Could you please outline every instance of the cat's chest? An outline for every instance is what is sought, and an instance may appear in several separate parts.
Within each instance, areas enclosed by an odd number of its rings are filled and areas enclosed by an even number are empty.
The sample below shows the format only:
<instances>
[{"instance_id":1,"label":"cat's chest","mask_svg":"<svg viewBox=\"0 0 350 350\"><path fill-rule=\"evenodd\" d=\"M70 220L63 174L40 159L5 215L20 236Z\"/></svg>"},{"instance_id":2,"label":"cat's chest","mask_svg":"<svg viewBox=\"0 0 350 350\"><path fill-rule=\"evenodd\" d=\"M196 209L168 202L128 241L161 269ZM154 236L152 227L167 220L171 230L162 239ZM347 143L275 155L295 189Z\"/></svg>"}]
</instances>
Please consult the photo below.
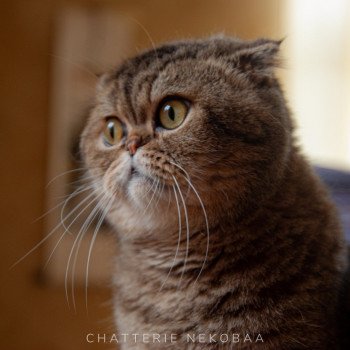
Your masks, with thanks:
<instances>
[{"instance_id":1,"label":"cat's chest","mask_svg":"<svg viewBox=\"0 0 350 350\"><path fill-rule=\"evenodd\" d=\"M174 265L174 256L166 251L160 251L151 255L143 255L143 259L135 259L131 262L132 257L126 257L127 261L119 260L120 264L115 273L114 279L116 288L115 299L117 314L125 324L125 319L133 319L133 321L144 326L148 324L157 325L161 328L167 328L168 322L181 324L182 320L187 319L189 315L199 313L202 307L200 298L198 298L198 286L188 280L186 275L181 276L181 269L176 266L176 259Z\"/></svg>"}]
</instances>

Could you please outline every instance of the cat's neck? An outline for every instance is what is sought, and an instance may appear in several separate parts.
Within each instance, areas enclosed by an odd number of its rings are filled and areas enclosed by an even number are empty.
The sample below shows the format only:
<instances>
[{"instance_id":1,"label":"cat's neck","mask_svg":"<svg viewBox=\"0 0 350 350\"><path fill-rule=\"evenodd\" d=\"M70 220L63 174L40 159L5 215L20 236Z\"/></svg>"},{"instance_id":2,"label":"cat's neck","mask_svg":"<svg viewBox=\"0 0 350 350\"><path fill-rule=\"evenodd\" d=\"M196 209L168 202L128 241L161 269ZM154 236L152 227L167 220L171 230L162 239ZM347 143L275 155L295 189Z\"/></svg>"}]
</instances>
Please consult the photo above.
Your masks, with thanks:
<instances>
[{"instance_id":1,"label":"cat's neck","mask_svg":"<svg viewBox=\"0 0 350 350\"><path fill-rule=\"evenodd\" d=\"M313 184L314 178L305 167L305 161L301 157L299 160L293 159L294 166L286 171L285 175L272 195L266 200L239 217L229 210L225 211L221 210L220 215L215 218L215 213L209 212L209 224L208 229L202 212L197 208L190 208L188 212L188 230L186 221L182 220L180 232L177 220L171 222L159 215L159 220L165 223L146 230L143 226L137 227L140 231L132 238L123 235L120 241L120 263L127 269L135 269L146 276L149 270L154 279L161 285L164 280L164 276L175 275L179 279L178 273L182 274L182 279L198 280L209 266L216 262L223 251L229 252L231 261L243 259L246 253L252 250L256 244L266 241L269 244L259 245L260 253L268 252L273 241L276 237L273 234L279 216L282 218L291 213L295 215L304 215L305 206L298 208L300 200L305 202L305 191L309 192L307 198L310 198L309 209L313 207L312 199L319 188ZM285 200L287 192L289 201Z\"/></svg>"}]
</instances>

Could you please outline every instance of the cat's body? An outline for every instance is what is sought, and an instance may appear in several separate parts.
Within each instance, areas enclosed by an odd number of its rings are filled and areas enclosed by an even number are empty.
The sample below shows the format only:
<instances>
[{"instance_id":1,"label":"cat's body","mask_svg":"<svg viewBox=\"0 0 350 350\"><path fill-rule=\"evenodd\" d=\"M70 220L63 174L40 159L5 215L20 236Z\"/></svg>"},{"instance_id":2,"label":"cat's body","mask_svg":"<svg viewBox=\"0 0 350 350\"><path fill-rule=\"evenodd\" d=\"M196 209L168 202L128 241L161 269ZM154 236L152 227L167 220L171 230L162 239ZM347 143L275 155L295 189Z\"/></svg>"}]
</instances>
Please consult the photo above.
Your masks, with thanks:
<instances>
[{"instance_id":1,"label":"cat's body","mask_svg":"<svg viewBox=\"0 0 350 350\"><path fill-rule=\"evenodd\" d=\"M339 345L338 325L339 291L345 268L345 254L342 236L334 209L326 192L294 144L291 121L281 91L273 73L279 43L266 40L247 42L222 38L170 44L130 60L115 73L107 74L101 82L96 105L82 139L82 148L85 160L95 180L97 190L108 199L108 220L117 232L119 251L116 261L115 286L115 310L118 333L146 334L146 341L130 337L121 349L337 349ZM160 108L170 99L183 101L181 106L172 103L177 114L186 109L184 120L170 130L159 124ZM117 116L119 120L111 119L108 132L119 122L124 131L115 128L103 145L100 140L106 117ZM160 343L149 339L154 333L168 338ZM115 133L120 130L120 138L114 143ZM165 125L173 125L175 116Z\"/></svg>"}]
</instances>

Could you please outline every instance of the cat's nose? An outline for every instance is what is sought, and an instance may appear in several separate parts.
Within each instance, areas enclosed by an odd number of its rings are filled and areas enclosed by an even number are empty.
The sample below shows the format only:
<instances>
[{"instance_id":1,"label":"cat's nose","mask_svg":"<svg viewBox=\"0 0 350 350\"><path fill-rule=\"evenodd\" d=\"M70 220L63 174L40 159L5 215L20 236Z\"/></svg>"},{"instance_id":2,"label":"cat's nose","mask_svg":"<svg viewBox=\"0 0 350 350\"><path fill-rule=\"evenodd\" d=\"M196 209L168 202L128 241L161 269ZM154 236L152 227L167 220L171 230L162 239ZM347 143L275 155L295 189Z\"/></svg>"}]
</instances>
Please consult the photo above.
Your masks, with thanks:
<instances>
[{"instance_id":1,"label":"cat's nose","mask_svg":"<svg viewBox=\"0 0 350 350\"><path fill-rule=\"evenodd\" d=\"M126 144L127 147L131 156L132 156L136 153L137 149L141 146L141 137L139 136L131 136L128 140Z\"/></svg>"}]
</instances>

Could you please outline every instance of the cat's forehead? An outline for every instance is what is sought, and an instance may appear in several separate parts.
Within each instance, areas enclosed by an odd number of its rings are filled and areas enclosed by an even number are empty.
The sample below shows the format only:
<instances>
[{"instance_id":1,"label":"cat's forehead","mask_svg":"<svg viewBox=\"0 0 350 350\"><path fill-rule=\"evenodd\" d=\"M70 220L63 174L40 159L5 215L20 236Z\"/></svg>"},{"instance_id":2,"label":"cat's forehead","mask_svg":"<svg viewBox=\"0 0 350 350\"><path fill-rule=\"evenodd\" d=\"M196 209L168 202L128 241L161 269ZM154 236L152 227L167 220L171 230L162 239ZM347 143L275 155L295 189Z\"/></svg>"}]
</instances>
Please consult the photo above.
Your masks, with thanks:
<instances>
[{"instance_id":1,"label":"cat's forehead","mask_svg":"<svg viewBox=\"0 0 350 350\"><path fill-rule=\"evenodd\" d=\"M208 75L206 71L205 63L212 58L214 60L225 55L231 54L236 50L243 45L243 41L217 37L203 40L198 40L170 43L148 51L128 60L114 71L108 73L102 77L99 86L99 101L105 103L120 104L125 107L135 104L137 105L148 100L160 98L165 95L195 94L196 88L200 87L200 81Z\"/></svg>"},{"instance_id":2,"label":"cat's forehead","mask_svg":"<svg viewBox=\"0 0 350 350\"><path fill-rule=\"evenodd\" d=\"M227 100L227 95L232 93L232 89L241 90L249 85L249 79L246 79L246 71L252 70L250 78L257 80L257 73L263 79L270 74L270 69L274 64L274 56L278 50L279 42L263 39L248 41L223 37L216 37L207 39L195 40L171 43L155 48L128 60L117 69L104 75L100 80L97 97L97 105L106 110L105 114L110 110L109 114L124 115L126 119L139 119L144 122L147 116L154 115L156 109L164 98L171 96L181 97L191 101L212 101L216 98Z\"/></svg>"},{"instance_id":3,"label":"cat's forehead","mask_svg":"<svg viewBox=\"0 0 350 350\"><path fill-rule=\"evenodd\" d=\"M218 57L230 53L232 53L246 43L238 39L227 38L223 37L212 37L214 38L183 41L169 43L156 48L151 49L141 54L130 59L118 68L115 74L115 78L119 78L126 74L129 75L144 71L146 69L153 69L159 71L165 68L169 64L177 61L179 62L194 59L203 59L211 57Z\"/></svg>"}]
</instances>

